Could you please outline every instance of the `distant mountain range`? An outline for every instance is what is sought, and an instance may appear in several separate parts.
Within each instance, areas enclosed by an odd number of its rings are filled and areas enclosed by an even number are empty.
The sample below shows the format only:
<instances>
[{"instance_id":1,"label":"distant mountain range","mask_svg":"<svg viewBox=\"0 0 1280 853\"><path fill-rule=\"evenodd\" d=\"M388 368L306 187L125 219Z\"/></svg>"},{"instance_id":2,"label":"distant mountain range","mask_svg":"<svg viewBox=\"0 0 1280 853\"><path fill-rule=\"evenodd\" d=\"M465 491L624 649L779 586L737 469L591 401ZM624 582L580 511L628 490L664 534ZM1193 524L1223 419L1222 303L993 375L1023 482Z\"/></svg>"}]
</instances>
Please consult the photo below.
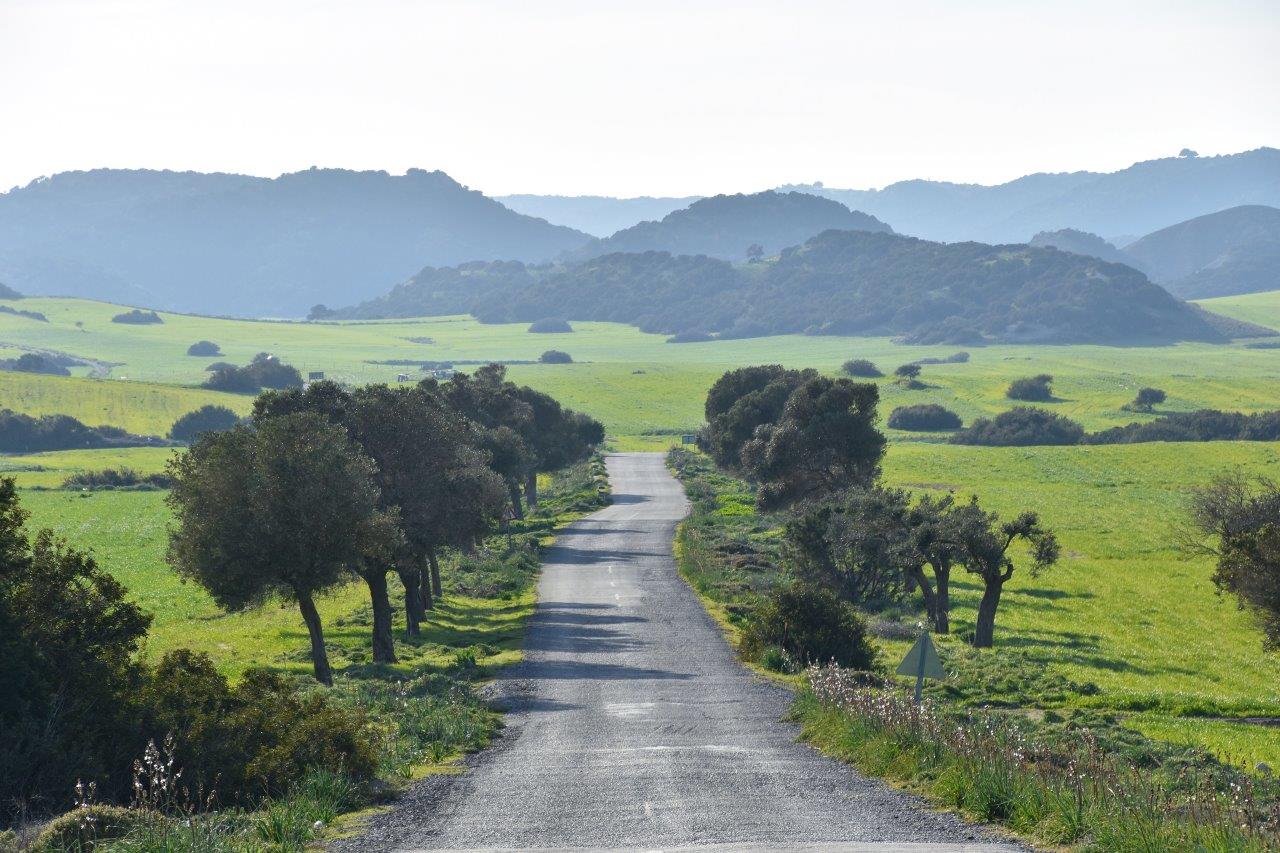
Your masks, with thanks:
<instances>
[{"instance_id":1,"label":"distant mountain range","mask_svg":"<svg viewBox=\"0 0 1280 853\"><path fill-rule=\"evenodd\" d=\"M1135 267L1176 295L1191 299L1259 292L1280 289L1280 209L1258 205L1245 205L1202 216L1156 231L1119 249L1096 235L1070 229L1036 234L1030 245L1046 246Z\"/></svg>"},{"instance_id":2,"label":"distant mountain range","mask_svg":"<svg viewBox=\"0 0 1280 853\"><path fill-rule=\"evenodd\" d=\"M495 199L516 212L540 218L584 232L592 236L603 238L642 222L660 220L668 214L700 200L703 196L614 198L606 196L570 196L518 194L494 197Z\"/></svg>"},{"instance_id":3,"label":"distant mountain range","mask_svg":"<svg viewBox=\"0 0 1280 853\"><path fill-rule=\"evenodd\" d=\"M859 230L891 233L893 229L874 217L847 208L838 202L803 193L766 191L749 195L723 195L696 201L687 207L670 213L659 221L641 223L620 231L607 238L593 241L567 254L566 259L579 260L619 252L663 251L676 255L706 255L727 260L747 259L752 248L761 255L773 255L787 247L799 245L809 238L826 230Z\"/></svg>"},{"instance_id":4,"label":"distant mountain range","mask_svg":"<svg viewBox=\"0 0 1280 853\"><path fill-rule=\"evenodd\" d=\"M906 343L980 344L989 342L1156 343L1184 340L1223 341L1234 335L1268 334L1267 330L1234 323L1179 301L1133 268L1067 252L1021 245L943 244L889 233L851 230L825 232L762 263L736 265L716 258L653 251L609 254L579 262L531 266L517 263L469 264L459 268L427 268L383 297L339 312L345 318L405 317L469 312L485 322L529 322L548 317L622 322L687 339L748 337L788 333L898 336Z\"/></svg>"},{"instance_id":5,"label":"distant mountain range","mask_svg":"<svg viewBox=\"0 0 1280 853\"><path fill-rule=\"evenodd\" d=\"M239 175L105 169L61 174L0 195L0 279L29 294L75 295L177 311L245 316L303 316L314 303L345 304L386 291L387 283L405 279L426 264L454 264L480 259L548 260L591 239L586 234L514 212L478 192L468 190L443 173L412 170L402 177L376 172L317 169L266 179Z\"/></svg>"},{"instance_id":6,"label":"distant mountain range","mask_svg":"<svg viewBox=\"0 0 1280 853\"><path fill-rule=\"evenodd\" d=\"M1142 235L1191 218L1237 206L1258 204L1280 207L1280 149L1262 148L1244 153L1209 157L1181 156L1141 162L1114 173L1081 172L1033 174L996 186L917 180L898 182L879 190L837 189L820 183L783 186L780 191L799 191L826 197L890 223L897 232L938 241L1021 242L1037 232L1072 228L1097 234L1122 245ZM657 219L684 205L685 199L610 199L599 197L506 196L512 208L600 236L647 219Z\"/></svg>"}]
</instances>

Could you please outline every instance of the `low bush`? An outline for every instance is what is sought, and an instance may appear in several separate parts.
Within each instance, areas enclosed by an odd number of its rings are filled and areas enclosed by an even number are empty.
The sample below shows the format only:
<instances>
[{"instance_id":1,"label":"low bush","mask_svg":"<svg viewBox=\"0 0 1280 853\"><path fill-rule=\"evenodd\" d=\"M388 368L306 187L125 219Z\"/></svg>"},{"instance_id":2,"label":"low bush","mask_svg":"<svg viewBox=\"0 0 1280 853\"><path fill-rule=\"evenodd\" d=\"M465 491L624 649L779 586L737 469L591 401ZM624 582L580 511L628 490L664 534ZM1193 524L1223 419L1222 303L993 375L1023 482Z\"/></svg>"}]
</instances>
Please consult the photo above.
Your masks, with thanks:
<instances>
[{"instance_id":1,"label":"low bush","mask_svg":"<svg viewBox=\"0 0 1280 853\"><path fill-rule=\"evenodd\" d=\"M222 355L220 348L216 343L206 340L202 340L194 343L187 349L187 355L192 356L202 356L202 357Z\"/></svg>"},{"instance_id":2,"label":"low bush","mask_svg":"<svg viewBox=\"0 0 1280 853\"><path fill-rule=\"evenodd\" d=\"M891 428L912 431L939 431L959 429L962 425L960 417L953 412L937 404L921 404L895 408L890 414L886 424Z\"/></svg>"},{"instance_id":3,"label":"low bush","mask_svg":"<svg viewBox=\"0 0 1280 853\"><path fill-rule=\"evenodd\" d=\"M119 428L106 426L90 427L67 415L48 415L37 418L0 408L0 452L29 453L71 449L165 445L161 439L133 435Z\"/></svg>"},{"instance_id":4,"label":"low bush","mask_svg":"<svg viewBox=\"0 0 1280 853\"><path fill-rule=\"evenodd\" d=\"M1214 410L1199 410L1194 412L1170 414L1145 423L1134 423L1094 433L1085 437L1084 442L1090 444L1115 444L1160 441L1178 442L1232 440L1257 441L1280 441L1280 411L1247 414Z\"/></svg>"},{"instance_id":5,"label":"low bush","mask_svg":"<svg viewBox=\"0 0 1280 853\"><path fill-rule=\"evenodd\" d=\"M915 362L899 365L894 372L895 376L904 379L913 379L919 376L922 371L920 364Z\"/></svg>"},{"instance_id":6,"label":"low bush","mask_svg":"<svg viewBox=\"0 0 1280 853\"><path fill-rule=\"evenodd\" d=\"M799 665L834 662L843 667L861 670L875 669L876 657L865 624L853 608L843 602L833 592L820 587L797 584L777 589L751 617L742 633L740 649L744 657L760 662L768 650L778 648Z\"/></svg>"},{"instance_id":7,"label":"low bush","mask_svg":"<svg viewBox=\"0 0 1280 853\"><path fill-rule=\"evenodd\" d=\"M295 368L266 353L259 353L250 364L243 367L220 364L210 377L205 380L203 387L215 390L237 393L256 393L264 388L277 390L303 387L303 381L300 372Z\"/></svg>"},{"instance_id":8,"label":"low bush","mask_svg":"<svg viewBox=\"0 0 1280 853\"><path fill-rule=\"evenodd\" d=\"M948 364L967 363L970 359L970 354L964 351L960 351L948 356L940 358L933 357L918 359L915 363L922 365L937 365Z\"/></svg>"},{"instance_id":9,"label":"low bush","mask_svg":"<svg viewBox=\"0 0 1280 853\"><path fill-rule=\"evenodd\" d=\"M6 359L0 362L0 369L10 371L48 375L67 376L71 375L70 371L65 364L47 355L38 353L24 353L16 359Z\"/></svg>"},{"instance_id":10,"label":"low bush","mask_svg":"<svg viewBox=\"0 0 1280 853\"><path fill-rule=\"evenodd\" d=\"M0 313L2 313L47 323L48 319L46 315L40 312L30 311L12 308L11 306L0 306ZM1 846L0 851L4 851Z\"/></svg>"},{"instance_id":11,"label":"low bush","mask_svg":"<svg viewBox=\"0 0 1280 853\"><path fill-rule=\"evenodd\" d=\"M227 430L238 424L241 418L231 409L221 406L207 405L181 416L173 423L168 436L176 441L193 442L204 432Z\"/></svg>"},{"instance_id":12,"label":"low bush","mask_svg":"<svg viewBox=\"0 0 1280 853\"><path fill-rule=\"evenodd\" d=\"M112 322L124 324L135 324L139 325L148 324L158 324L163 323L162 319L156 312L147 310L133 309L133 310L112 316Z\"/></svg>"},{"instance_id":13,"label":"low bush","mask_svg":"<svg viewBox=\"0 0 1280 853\"><path fill-rule=\"evenodd\" d=\"M568 353L557 350L547 350L540 355L539 361L544 364L565 364L572 363L572 358Z\"/></svg>"},{"instance_id":14,"label":"low bush","mask_svg":"<svg viewBox=\"0 0 1280 853\"><path fill-rule=\"evenodd\" d=\"M1013 381L1006 390L1006 397L1015 400L1035 402L1046 402L1054 400L1051 387L1052 376L1047 374L1041 374L1036 376L1020 378Z\"/></svg>"},{"instance_id":15,"label":"low bush","mask_svg":"<svg viewBox=\"0 0 1280 853\"><path fill-rule=\"evenodd\" d=\"M1068 445L1080 444L1084 436L1084 429L1077 423L1057 414L1033 407L1018 407L997 415L994 419L978 418L968 428L951 435L950 443L971 445L1000 446Z\"/></svg>"},{"instance_id":16,"label":"low bush","mask_svg":"<svg viewBox=\"0 0 1280 853\"><path fill-rule=\"evenodd\" d=\"M846 374L852 376L866 378L878 378L884 375L872 361L865 359L852 359L847 361L842 365L841 370Z\"/></svg>"},{"instance_id":17,"label":"low bush","mask_svg":"<svg viewBox=\"0 0 1280 853\"><path fill-rule=\"evenodd\" d=\"M133 469L123 467L118 469L105 469L101 471L89 471L76 473L63 480L62 488L67 489L96 490L157 490L171 488L172 480L167 474L159 473L145 475Z\"/></svg>"},{"instance_id":18,"label":"low bush","mask_svg":"<svg viewBox=\"0 0 1280 853\"><path fill-rule=\"evenodd\" d=\"M527 331L530 333L571 333L573 330L569 322L561 318L545 318L534 322L530 325Z\"/></svg>"},{"instance_id":19,"label":"low bush","mask_svg":"<svg viewBox=\"0 0 1280 853\"><path fill-rule=\"evenodd\" d=\"M221 801L251 804L267 794L285 790L315 768L341 773L358 781L372 779L378 760L367 733L363 714L357 709L334 702L319 693L305 693L279 673L249 669L234 688L216 669L207 655L182 649L167 653L156 666L141 696L148 732L178 732L182 739L175 744L175 764L184 769L184 779L208 792L216 789Z\"/></svg>"}]
</instances>

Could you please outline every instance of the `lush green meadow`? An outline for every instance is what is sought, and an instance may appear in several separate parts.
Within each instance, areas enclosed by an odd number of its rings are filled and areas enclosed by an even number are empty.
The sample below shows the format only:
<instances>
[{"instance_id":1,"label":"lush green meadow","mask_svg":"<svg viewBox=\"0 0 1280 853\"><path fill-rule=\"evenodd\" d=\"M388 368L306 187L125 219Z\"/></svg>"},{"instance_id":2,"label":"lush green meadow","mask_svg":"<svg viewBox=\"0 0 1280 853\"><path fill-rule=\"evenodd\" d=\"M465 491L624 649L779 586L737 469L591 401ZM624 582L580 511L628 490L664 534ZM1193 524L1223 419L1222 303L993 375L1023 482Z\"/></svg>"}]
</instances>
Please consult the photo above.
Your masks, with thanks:
<instances>
[{"instance_id":1,"label":"lush green meadow","mask_svg":"<svg viewBox=\"0 0 1280 853\"><path fill-rule=\"evenodd\" d=\"M1280 738L1275 731L1169 714L1280 715L1280 661L1261 650L1261 637L1229 600L1215 596L1206 560L1185 560L1172 543L1186 489L1229 466L1280 476L1280 446L1261 443L1164 444L1012 449L949 446L919 435L890 431L893 442L884 467L889 481L918 488L974 492L999 512L1036 508L1059 533L1066 558L1042 578L1015 577L998 620L998 642L1101 689L1099 703L1136 712L1133 724L1161 737L1209 744L1236 755L1260 753L1280 762ZM488 326L460 317L387 322L317 324L227 320L166 314L161 325L133 326L109 322L120 307L71 299L26 299L20 307L48 314L49 324L0 314L0 348L40 347L112 364L108 379L73 379L0 373L0 406L36 414L59 413L161 435L179 414L211 401L247 412L252 398L197 390L210 361L247 362L257 351L270 351L301 369L349 382L394 381L398 373L420 376L416 366L375 363L400 360L529 362L551 347L572 353L574 365L512 364L510 375L604 421L616 448L661 448L701 425L704 392L725 369L746 364L775 362L834 373L846 358L871 358L885 373L910 360L951 355L958 347L908 347L883 338L783 337L677 345L617 323L576 323L573 334L529 334L523 325ZM1011 378L1050 372L1058 402L1044 404L1094 430L1144 418L1122 408L1142 386L1160 387L1170 395L1161 412L1207 407L1256 412L1280 407L1280 351L1235 344L1146 347L1044 346L969 348L969 362L925 366L920 391L881 378L882 412L909 403L938 402L969 420L1009 408L1004 390ZM210 651L229 672L263 660L305 670L303 629L296 613L284 607L243 615L222 615L200 590L179 582L163 562L166 516L162 493L33 491L58 486L70 471L122 466L158 471L171 450L141 450L81 451L0 458L0 471L16 474L36 523L53 527L76 544L90 547L156 616L152 646L186 645ZM1280 293L1208 302L1214 310L1280 328ZM355 587L332 596L322 610L343 646L343 620L357 617L365 594ZM976 586L962 578L955 595L961 631L976 597ZM508 610L462 615L494 626L527 613L528 601ZM200 338L220 344L222 357L189 357L185 348Z\"/></svg>"}]
</instances>

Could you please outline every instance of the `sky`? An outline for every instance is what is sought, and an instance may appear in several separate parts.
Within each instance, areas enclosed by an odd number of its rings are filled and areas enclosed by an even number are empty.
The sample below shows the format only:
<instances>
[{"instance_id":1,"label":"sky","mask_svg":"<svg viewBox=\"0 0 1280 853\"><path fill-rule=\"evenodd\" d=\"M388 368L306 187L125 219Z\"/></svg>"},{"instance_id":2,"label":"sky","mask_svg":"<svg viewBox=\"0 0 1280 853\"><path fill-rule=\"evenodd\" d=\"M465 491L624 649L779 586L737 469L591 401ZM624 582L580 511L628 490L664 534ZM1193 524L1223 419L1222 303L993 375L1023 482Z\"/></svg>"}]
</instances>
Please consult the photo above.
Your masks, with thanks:
<instances>
[{"instance_id":1,"label":"sky","mask_svg":"<svg viewBox=\"0 0 1280 853\"><path fill-rule=\"evenodd\" d=\"M107 167L239 172L267 176L318 166L385 170L440 169L484 193L682 195L753 191L791 182L866 189L911 177L994 184L1037 171L1111 170L1191 148L1206 156L1280 144L1280 2L1269 0L1058 1L1016 0L831 2L827 0L642 0L359 0L0 0L0 189L65 170Z\"/></svg>"}]
</instances>

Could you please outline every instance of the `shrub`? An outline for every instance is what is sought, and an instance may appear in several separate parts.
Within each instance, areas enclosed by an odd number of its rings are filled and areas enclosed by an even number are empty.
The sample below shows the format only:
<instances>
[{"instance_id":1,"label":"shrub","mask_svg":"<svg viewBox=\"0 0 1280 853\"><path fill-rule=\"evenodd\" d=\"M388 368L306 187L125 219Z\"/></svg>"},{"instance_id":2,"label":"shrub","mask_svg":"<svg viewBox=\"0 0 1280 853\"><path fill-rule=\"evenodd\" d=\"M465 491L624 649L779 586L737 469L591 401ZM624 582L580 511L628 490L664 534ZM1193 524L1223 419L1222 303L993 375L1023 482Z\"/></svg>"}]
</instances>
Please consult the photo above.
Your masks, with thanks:
<instances>
[{"instance_id":1,"label":"shrub","mask_svg":"<svg viewBox=\"0 0 1280 853\"><path fill-rule=\"evenodd\" d=\"M207 372L214 372L226 369L233 369L237 366L229 362L221 361L210 363L204 370Z\"/></svg>"},{"instance_id":2,"label":"shrub","mask_svg":"<svg viewBox=\"0 0 1280 853\"><path fill-rule=\"evenodd\" d=\"M922 365L937 365L946 364L967 363L970 358L970 354L964 351L960 351L948 356L940 358L932 357L919 359L914 363Z\"/></svg>"},{"instance_id":3,"label":"shrub","mask_svg":"<svg viewBox=\"0 0 1280 853\"><path fill-rule=\"evenodd\" d=\"M894 373L897 377L905 379L913 379L919 376L922 370L921 366L917 363L914 362L901 365L895 369Z\"/></svg>"},{"instance_id":4,"label":"shrub","mask_svg":"<svg viewBox=\"0 0 1280 853\"><path fill-rule=\"evenodd\" d=\"M176 764L184 769L184 780L208 791L215 787L223 801L251 803L261 796L285 790L317 769L343 774L357 781L372 779L376 768L376 754L367 736L364 717L359 711L337 704L321 694L306 694L280 674L263 670L248 670L235 688L217 671L207 655L182 649L167 653L155 669L142 696L149 732L179 732L176 748Z\"/></svg>"},{"instance_id":5,"label":"shrub","mask_svg":"<svg viewBox=\"0 0 1280 853\"><path fill-rule=\"evenodd\" d=\"M802 664L834 661L843 667L864 670L874 669L876 661L865 624L852 607L843 602L833 593L820 587L798 584L775 590L771 597L755 612L742 633L741 652L751 660L762 660L772 647L779 649L793 661Z\"/></svg>"},{"instance_id":6,"label":"shrub","mask_svg":"<svg viewBox=\"0 0 1280 853\"><path fill-rule=\"evenodd\" d=\"M191 345L187 351L187 355L192 356L218 356L222 354L219 347L216 343L206 340L201 340Z\"/></svg>"},{"instance_id":7,"label":"shrub","mask_svg":"<svg viewBox=\"0 0 1280 853\"><path fill-rule=\"evenodd\" d=\"M913 431L937 431L958 429L963 425L960 417L953 412L937 404L921 404L895 408L889 416L887 424L890 428Z\"/></svg>"},{"instance_id":8,"label":"shrub","mask_svg":"<svg viewBox=\"0 0 1280 853\"><path fill-rule=\"evenodd\" d=\"M236 393L255 393L264 388L276 389L301 388L303 384L302 376L297 369L268 354L260 353L246 367L236 367L232 365L220 365L203 384L205 388Z\"/></svg>"},{"instance_id":9,"label":"shrub","mask_svg":"<svg viewBox=\"0 0 1280 853\"><path fill-rule=\"evenodd\" d=\"M51 375L70 376L70 370L52 358L43 354L35 353L24 353L13 361L6 360L6 369L17 372Z\"/></svg>"},{"instance_id":10,"label":"shrub","mask_svg":"<svg viewBox=\"0 0 1280 853\"><path fill-rule=\"evenodd\" d=\"M110 490L117 489L152 490L169 488L173 481L168 475L161 473L144 475L133 469L123 467L118 469L107 469L100 471L79 472L66 478L61 487L65 489Z\"/></svg>"},{"instance_id":11,"label":"shrub","mask_svg":"<svg viewBox=\"0 0 1280 853\"><path fill-rule=\"evenodd\" d=\"M321 303L312 306L308 314L307 319L312 321L328 319L334 317L338 312Z\"/></svg>"},{"instance_id":12,"label":"shrub","mask_svg":"<svg viewBox=\"0 0 1280 853\"><path fill-rule=\"evenodd\" d=\"M568 353L557 350L548 350L541 354L539 361L545 364L565 364L572 363L572 358Z\"/></svg>"},{"instance_id":13,"label":"shrub","mask_svg":"<svg viewBox=\"0 0 1280 853\"><path fill-rule=\"evenodd\" d=\"M883 376L883 374L874 363L866 359L852 359L845 362L841 368L844 373L851 376L867 378L875 378Z\"/></svg>"},{"instance_id":14,"label":"shrub","mask_svg":"<svg viewBox=\"0 0 1280 853\"><path fill-rule=\"evenodd\" d=\"M1134 400L1130 405L1130 408L1135 411L1150 412L1154 406L1164 403L1167 397L1166 392L1160 389L1145 387L1139 390Z\"/></svg>"},{"instance_id":15,"label":"shrub","mask_svg":"<svg viewBox=\"0 0 1280 853\"><path fill-rule=\"evenodd\" d=\"M158 817L152 812L102 804L91 804L74 809L56 818L43 829L32 844L29 853L86 853L95 849L103 842L124 838L135 830L155 821Z\"/></svg>"},{"instance_id":16,"label":"shrub","mask_svg":"<svg viewBox=\"0 0 1280 853\"><path fill-rule=\"evenodd\" d=\"M161 442L157 439L132 435L121 429L107 426L90 427L67 415L48 415L37 418L0 408L0 452L24 453L71 449L154 445Z\"/></svg>"},{"instance_id":17,"label":"shrub","mask_svg":"<svg viewBox=\"0 0 1280 853\"><path fill-rule=\"evenodd\" d=\"M574 331L568 321L560 318L544 318L533 323L528 327L528 332L533 333L568 333Z\"/></svg>"},{"instance_id":18,"label":"shrub","mask_svg":"<svg viewBox=\"0 0 1280 853\"><path fill-rule=\"evenodd\" d=\"M207 405L181 416L174 422L169 432L169 437L177 441L194 442L203 432L228 430L239 422L239 416L229 408L215 405Z\"/></svg>"},{"instance_id":19,"label":"shrub","mask_svg":"<svg viewBox=\"0 0 1280 853\"><path fill-rule=\"evenodd\" d=\"M1268 441L1280 440L1280 412L1275 411L1250 414L1212 410L1199 410L1188 413L1173 413L1145 423L1134 423L1090 434L1084 440L1087 444L1102 444L1136 443L1158 441L1178 442L1227 440Z\"/></svg>"},{"instance_id":20,"label":"shrub","mask_svg":"<svg viewBox=\"0 0 1280 853\"><path fill-rule=\"evenodd\" d=\"M0 313L21 317L47 323L49 318L41 312L30 311L18 309L5 305L0 305ZM0 851L3 851L3 847L0 847Z\"/></svg>"},{"instance_id":21,"label":"shrub","mask_svg":"<svg viewBox=\"0 0 1280 853\"><path fill-rule=\"evenodd\" d=\"M138 309L133 310L112 316L112 322L126 324L159 324L164 322L155 311L146 311Z\"/></svg>"},{"instance_id":22,"label":"shrub","mask_svg":"<svg viewBox=\"0 0 1280 853\"><path fill-rule=\"evenodd\" d=\"M1013 381L1006 391L1006 398L1017 400L1045 402L1053 400L1053 396L1051 386L1052 376L1047 374L1041 374L1036 376L1020 378Z\"/></svg>"},{"instance_id":23,"label":"shrub","mask_svg":"<svg viewBox=\"0 0 1280 853\"><path fill-rule=\"evenodd\" d=\"M1080 443L1084 434L1083 428L1077 423L1057 414L1033 407L1016 407L991 419L981 418L974 421L970 427L954 434L949 441L956 444L997 446L1072 445Z\"/></svg>"}]
</instances>

